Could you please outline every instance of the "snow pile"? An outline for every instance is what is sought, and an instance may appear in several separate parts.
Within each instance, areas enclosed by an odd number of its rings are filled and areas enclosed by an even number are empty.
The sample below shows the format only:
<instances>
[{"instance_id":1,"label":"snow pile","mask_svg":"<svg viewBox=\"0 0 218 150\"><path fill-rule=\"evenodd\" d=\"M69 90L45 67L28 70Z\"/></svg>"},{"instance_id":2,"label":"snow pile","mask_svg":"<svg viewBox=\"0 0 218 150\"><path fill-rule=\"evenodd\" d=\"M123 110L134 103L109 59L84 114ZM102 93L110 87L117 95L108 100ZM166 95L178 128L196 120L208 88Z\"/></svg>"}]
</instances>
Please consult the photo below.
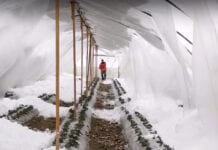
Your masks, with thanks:
<instances>
[{"instance_id":1,"label":"snow pile","mask_svg":"<svg viewBox=\"0 0 218 150\"><path fill-rule=\"evenodd\" d=\"M47 103L42 100L38 98L30 97L27 97L23 98L13 101L19 105L22 104L26 105L30 105L34 106L34 108L38 109L40 113L40 115L41 115L45 117L55 117L56 115L55 105L48 103ZM61 107L60 108L60 116L62 117L66 116L67 112L68 112L69 108Z\"/></svg>"},{"instance_id":2,"label":"snow pile","mask_svg":"<svg viewBox=\"0 0 218 150\"><path fill-rule=\"evenodd\" d=\"M212 150L216 150L217 146L216 137L208 136L208 131L205 127L199 116L197 109L188 110L184 111L183 105L181 105L181 101L175 101L174 99L164 96L153 96L148 93L144 93L144 97L131 100L130 102L125 104L125 107L133 114L137 111L144 115L156 130L163 140L172 147L178 150L204 150L208 148ZM128 88L127 93L132 89L127 85L123 79L118 79L127 90ZM123 98L130 96L127 94L125 95L122 95Z\"/></svg>"},{"instance_id":3,"label":"snow pile","mask_svg":"<svg viewBox=\"0 0 218 150\"><path fill-rule=\"evenodd\" d=\"M15 122L12 122L1 117L0 122L0 133L1 131L0 139L0 149L11 150L15 149L19 146L20 149L25 150L29 149L33 150L37 150L45 148L51 146L51 144L54 139L54 133L45 132L33 131ZM54 83L55 79L54 76L49 76L46 80L42 80L37 82L32 85L16 88L11 90L18 94L19 99L14 99L4 98L0 99L0 115L6 115L9 110L15 109L21 105L31 105L39 111L39 115L46 118L55 117L56 115L55 109L55 105L46 102L37 97L43 93L54 93L54 88L55 90ZM66 74L61 75L61 85L62 98L67 100L72 101L71 95L72 91L72 75ZM60 107L60 117L64 117L67 115L69 108L65 107ZM81 83L77 79L78 84Z\"/></svg>"},{"instance_id":4,"label":"snow pile","mask_svg":"<svg viewBox=\"0 0 218 150\"><path fill-rule=\"evenodd\" d=\"M208 137L208 133L205 129L198 114L197 110L188 111L184 113L182 108L177 105L174 100L164 97L159 97L154 100L151 96L146 99L142 99L132 100L126 107L132 112L138 111L148 118L150 122L158 132L162 139L169 145L177 150L205 150L209 146L211 150L215 150L218 145L214 137Z\"/></svg>"},{"instance_id":5,"label":"snow pile","mask_svg":"<svg viewBox=\"0 0 218 150\"><path fill-rule=\"evenodd\" d=\"M4 119L0 119L0 133L1 131L0 138L0 149L4 150L8 150L19 149L17 148L24 150L38 150L44 148L46 148L48 145L48 141L49 141L53 140L54 136L54 134L47 132L36 132L31 130L26 127L24 127L19 124L15 123L13 123L3 118Z\"/></svg>"},{"instance_id":6,"label":"snow pile","mask_svg":"<svg viewBox=\"0 0 218 150\"><path fill-rule=\"evenodd\" d=\"M44 93L50 94L54 94L55 92L55 76L50 76L46 78L46 79L35 82L34 84L16 88L14 89L10 89L13 91L20 97L31 96L37 97L43 94ZM60 79L60 99L66 102L72 102L73 96L73 76L72 74L62 73ZM80 85L81 81L77 78L77 88L80 89ZM79 97L80 91L81 90L77 90L77 97Z\"/></svg>"},{"instance_id":7,"label":"snow pile","mask_svg":"<svg viewBox=\"0 0 218 150\"><path fill-rule=\"evenodd\" d=\"M116 107L114 108L116 109L109 110L105 109L101 110L95 109L97 110L92 110L92 112L94 116L94 117L106 120L113 122L120 122L121 113L120 108Z\"/></svg>"}]
</instances>

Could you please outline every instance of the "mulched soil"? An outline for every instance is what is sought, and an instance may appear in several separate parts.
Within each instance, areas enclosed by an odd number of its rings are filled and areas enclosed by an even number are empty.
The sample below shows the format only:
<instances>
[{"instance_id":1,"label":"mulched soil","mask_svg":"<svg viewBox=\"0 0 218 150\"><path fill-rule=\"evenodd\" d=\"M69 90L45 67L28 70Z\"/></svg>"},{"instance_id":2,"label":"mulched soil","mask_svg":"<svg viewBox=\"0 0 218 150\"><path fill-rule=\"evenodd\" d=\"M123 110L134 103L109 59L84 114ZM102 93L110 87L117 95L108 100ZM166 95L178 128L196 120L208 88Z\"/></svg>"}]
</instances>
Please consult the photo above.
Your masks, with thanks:
<instances>
[{"instance_id":1,"label":"mulched soil","mask_svg":"<svg viewBox=\"0 0 218 150\"><path fill-rule=\"evenodd\" d=\"M90 140L89 141L89 150L126 150L125 146L127 146L127 143L125 139L122 134L122 130L118 123L116 123L101 119L93 117L91 119L91 129L88 135ZM114 109L114 106L107 102L113 101L115 100L115 96L112 89L112 85L110 84L106 84L100 83L97 93L96 99L96 103L94 104L94 108L97 109Z\"/></svg>"},{"instance_id":2,"label":"mulched soil","mask_svg":"<svg viewBox=\"0 0 218 150\"><path fill-rule=\"evenodd\" d=\"M112 85L110 84L106 84L100 83L97 94L96 99L96 103L94 104L94 108L97 109L114 109L114 106L110 104L104 104L104 101L109 100L114 101L115 97L115 96L112 92ZM105 94L102 94L103 93Z\"/></svg>"},{"instance_id":3,"label":"mulched soil","mask_svg":"<svg viewBox=\"0 0 218 150\"><path fill-rule=\"evenodd\" d=\"M90 141L89 142L89 150L125 150L125 145L127 145L127 143L123 137L121 128L118 123L114 123L104 120L92 117L91 122L91 130L89 134Z\"/></svg>"},{"instance_id":4,"label":"mulched soil","mask_svg":"<svg viewBox=\"0 0 218 150\"><path fill-rule=\"evenodd\" d=\"M104 109L108 109L111 110L109 109L114 109L114 105L108 104L104 104L104 102L106 99L105 98L101 98L97 96L96 99L96 103L95 101L94 108L96 109L100 109L100 110Z\"/></svg>"},{"instance_id":5,"label":"mulched soil","mask_svg":"<svg viewBox=\"0 0 218 150\"><path fill-rule=\"evenodd\" d=\"M96 103L94 104L94 108L97 109L104 109L104 107L102 99L98 98L96 98Z\"/></svg>"},{"instance_id":6,"label":"mulched soil","mask_svg":"<svg viewBox=\"0 0 218 150\"><path fill-rule=\"evenodd\" d=\"M100 83L98 91L105 92L110 92L111 88L112 90L112 85L110 84L106 84Z\"/></svg>"},{"instance_id":7,"label":"mulched soil","mask_svg":"<svg viewBox=\"0 0 218 150\"><path fill-rule=\"evenodd\" d=\"M30 129L44 131L48 129L53 132L54 130L55 132L55 125L56 119L54 118L45 118L41 116L38 116L33 118L27 122L22 125L24 125L30 128Z\"/></svg>"}]
</instances>

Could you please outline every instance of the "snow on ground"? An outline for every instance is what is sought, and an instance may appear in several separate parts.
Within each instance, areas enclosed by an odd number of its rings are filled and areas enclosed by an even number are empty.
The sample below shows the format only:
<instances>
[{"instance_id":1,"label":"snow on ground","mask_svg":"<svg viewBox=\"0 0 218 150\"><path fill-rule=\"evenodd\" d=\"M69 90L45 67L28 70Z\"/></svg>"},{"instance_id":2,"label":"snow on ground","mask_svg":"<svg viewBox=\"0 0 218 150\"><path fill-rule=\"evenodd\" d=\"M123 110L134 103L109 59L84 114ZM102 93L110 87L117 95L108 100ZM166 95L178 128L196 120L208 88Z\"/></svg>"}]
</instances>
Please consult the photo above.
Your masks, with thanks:
<instances>
[{"instance_id":1,"label":"snow on ground","mask_svg":"<svg viewBox=\"0 0 218 150\"><path fill-rule=\"evenodd\" d=\"M109 79L107 79L101 82L104 84L112 84L113 82L113 80Z\"/></svg>"},{"instance_id":2,"label":"snow on ground","mask_svg":"<svg viewBox=\"0 0 218 150\"><path fill-rule=\"evenodd\" d=\"M4 118L0 118L0 150L12 150L16 149L27 150L38 150L43 149L49 147L52 142L54 138L54 133L45 132L33 131L15 122L12 122ZM39 110L40 115L47 117L55 117L55 105L46 102L37 97L43 93L54 94L55 92L55 76L51 76L44 80L35 82L33 85L30 85L13 89L9 89L14 92L18 95L19 99L0 98L0 116L9 112L7 111L17 108L20 104L27 105L33 105L33 107ZM61 74L61 99L67 102L72 102L73 84L73 76L68 74ZM67 112L68 112L69 108L65 107L60 107L60 117L66 116ZM78 91L80 91L80 83L79 79L77 83L78 85ZM79 97L79 92L78 95Z\"/></svg>"},{"instance_id":3,"label":"snow on ground","mask_svg":"<svg viewBox=\"0 0 218 150\"><path fill-rule=\"evenodd\" d=\"M121 112L120 108L118 107L113 108L115 109L101 109L103 110L96 109L92 109L92 111L93 115L97 117L98 118L106 120L113 122L120 122ZM117 100L117 99L113 100L107 100L103 103L106 104L115 105L115 104ZM111 79L107 79L101 82L103 84L113 84L113 80ZM109 93L107 92L101 91L100 93L105 96Z\"/></svg>"},{"instance_id":4,"label":"snow on ground","mask_svg":"<svg viewBox=\"0 0 218 150\"><path fill-rule=\"evenodd\" d=\"M121 112L119 107L115 107L114 109L110 110L105 109L101 110L95 109L97 110L93 109L92 111L94 117L95 116L98 118L107 120L113 122L120 122Z\"/></svg>"},{"instance_id":5,"label":"snow on ground","mask_svg":"<svg viewBox=\"0 0 218 150\"><path fill-rule=\"evenodd\" d=\"M29 105L33 105L34 107L35 108L39 110L40 114L41 115L45 117L55 117L55 105L46 102L38 98L38 96L44 93L53 94L55 93L55 76L51 76L44 80L38 81L32 85L10 89L10 90L15 92L18 95L19 99L17 100L13 100L6 98L1 99L0 102L0 115L5 114L6 114L8 110L17 108L20 104ZM65 101L66 102L72 102L73 92L73 76L65 73L61 75L60 81L61 87L60 86L61 93L61 97L60 95L61 100ZM60 115L61 117L65 116L69 108L61 107L60 108ZM76 88L80 89L80 82L81 81L77 80L78 87ZM77 96L78 98L80 94L79 91L81 90L77 90Z\"/></svg>"},{"instance_id":6,"label":"snow on ground","mask_svg":"<svg viewBox=\"0 0 218 150\"><path fill-rule=\"evenodd\" d=\"M154 127L162 138L164 142L168 144L177 150L206 150L208 149L213 150L217 150L218 145L215 137L209 137L204 129L202 122L196 109L190 110L182 110L185 108L178 107L178 102L172 99L163 96L161 97L154 97L145 93L145 96L142 98L131 99L133 100L127 104L126 103L126 108L132 112L137 111L144 115L150 122ZM119 79L121 84L127 91L131 90L131 86L129 88L123 79ZM129 97L129 95L127 94L121 97Z\"/></svg>"},{"instance_id":7,"label":"snow on ground","mask_svg":"<svg viewBox=\"0 0 218 150\"><path fill-rule=\"evenodd\" d=\"M19 106L19 104L14 102L14 101L11 100L7 98L3 98L5 99L0 99L0 116L4 114L7 114L8 110L11 110Z\"/></svg>"},{"instance_id":8,"label":"snow on ground","mask_svg":"<svg viewBox=\"0 0 218 150\"><path fill-rule=\"evenodd\" d=\"M0 112L0 115L7 114L8 110L11 110L16 108L20 106L19 105L23 104L24 105L31 105L35 108L39 110L40 114L41 115L45 117L55 117L56 114L55 109L55 105L45 102L42 100L38 98L36 98L32 96L26 96L28 97L21 98L17 100L13 100L5 98L1 100L0 101L0 108L2 108ZM62 117L66 115L69 109L69 108L64 107L60 107L60 116Z\"/></svg>"},{"instance_id":9,"label":"snow on ground","mask_svg":"<svg viewBox=\"0 0 218 150\"><path fill-rule=\"evenodd\" d=\"M26 127L20 126L22 125L15 123L17 122L12 122L6 119L2 118L1 120L0 118L0 149L3 150L13 150L17 149L24 150L39 150L48 146L48 141L52 141L54 137L54 134L47 132L36 132L31 130Z\"/></svg>"},{"instance_id":10,"label":"snow on ground","mask_svg":"<svg viewBox=\"0 0 218 150\"><path fill-rule=\"evenodd\" d=\"M50 76L44 80L35 82L33 85L30 85L13 89L10 90L14 91L17 95L18 94L19 97L32 96L38 97L40 95L44 93L53 94L55 93L55 76ZM73 95L73 77L71 74L63 73L60 78L60 99L66 102L72 102ZM79 80L77 80L77 89L80 89L81 83L80 85L81 81ZM81 90L77 90L77 97L79 97L80 91ZM71 82L72 84L70 84Z\"/></svg>"}]
</instances>

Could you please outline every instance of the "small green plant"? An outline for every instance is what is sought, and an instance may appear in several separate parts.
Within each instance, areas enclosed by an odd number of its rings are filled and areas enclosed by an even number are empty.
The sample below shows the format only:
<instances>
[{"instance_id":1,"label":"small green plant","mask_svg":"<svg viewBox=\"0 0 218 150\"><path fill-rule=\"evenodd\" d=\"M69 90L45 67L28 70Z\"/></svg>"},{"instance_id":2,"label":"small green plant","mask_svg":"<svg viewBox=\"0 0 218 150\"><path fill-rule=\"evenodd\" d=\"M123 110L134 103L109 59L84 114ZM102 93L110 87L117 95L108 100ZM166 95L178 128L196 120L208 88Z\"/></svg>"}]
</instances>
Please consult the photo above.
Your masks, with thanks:
<instances>
[{"instance_id":1,"label":"small green plant","mask_svg":"<svg viewBox=\"0 0 218 150\"><path fill-rule=\"evenodd\" d=\"M91 88L90 91L91 91L89 96L87 96L83 95L80 99L81 100L80 104L81 106L81 110L79 114L78 122L76 122L76 123L72 129L70 129L70 127L71 123L75 121L75 120L72 119L74 115L74 111L71 109L69 110L68 115L68 116L64 122L63 126L62 124L62 129L60 135L60 142L68 149L73 148L71 147L78 148L79 146L79 141L78 143L79 138L82 134L82 130L85 125L84 125L86 118L87 117L86 112L88 109L88 105L92 98L94 94L94 90L97 85L99 78L95 78L92 82L90 88ZM55 142L56 141L52 142L55 143Z\"/></svg>"},{"instance_id":2,"label":"small green plant","mask_svg":"<svg viewBox=\"0 0 218 150\"><path fill-rule=\"evenodd\" d=\"M160 147L164 147L164 150L172 150L169 145L164 144L160 136L158 135L157 135L157 131L153 130L152 127L152 126L149 122L143 115L138 112L135 112L135 115L140 119L144 126L147 130L147 131L151 132L149 133L157 136L154 136L153 139L154 141L156 138L156 142Z\"/></svg>"}]
</instances>

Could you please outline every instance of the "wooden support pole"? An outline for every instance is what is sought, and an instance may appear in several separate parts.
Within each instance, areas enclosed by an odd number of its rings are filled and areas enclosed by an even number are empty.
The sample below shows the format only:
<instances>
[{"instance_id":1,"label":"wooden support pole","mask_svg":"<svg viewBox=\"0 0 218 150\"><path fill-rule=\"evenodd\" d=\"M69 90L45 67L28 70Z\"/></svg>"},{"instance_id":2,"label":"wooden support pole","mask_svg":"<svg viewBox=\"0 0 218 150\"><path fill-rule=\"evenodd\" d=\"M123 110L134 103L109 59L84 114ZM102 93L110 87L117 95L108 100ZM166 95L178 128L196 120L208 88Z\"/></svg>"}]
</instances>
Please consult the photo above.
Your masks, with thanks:
<instances>
[{"instance_id":1,"label":"wooden support pole","mask_svg":"<svg viewBox=\"0 0 218 150\"><path fill-rule=\"evenodd\" d=\"M118 78L120 78L120 66L118 66Z\"/></svg>"},{"instance_id":2,"label":"wooden support pole","mask_svg":"<svg viewBox=\"0 0 218 150\"><path fill-rule=\"evenodd\" d=\"M91 56L92 52L91 54L92 48L92 34L90 34L90 39L89 43L90 41L89 48L89 53L88 66L88 83L91 81L90 76L91 78Z\"/></svg>"},{"instance_id":3,"label":"wooden support pole","mask_svg":"<svg viewBox=\"0 0 218 150\"><path fill-rule=\"evenodd\" d=\"M83 38L84 40L83 31L83 21L81 16L81 25L80 23L81 27L81 96L82 98L83 90Z\"/></svg>"},{"instance_id":4,"label":"wooden support pole","mask_svg":"<svg viewBox=\"0 0 218 150\"><path fill-rule=\"evenodd\" d=\"M84 37L83 36L83 23L86 27L87 46L86 59L86 91L88 90L89 82L89 81L93 80L94 75L95 76L97 77L98 64L97 63L97 57L95 60L94 56L97 54L94 54L96 49L97 49L96 44L96 42L90 30L90 28L86 22L86 21L82 15L82 14L79 8L78 13L79 14L81 21L81 40L82 38L81 47L81 55L83 56L84 51L83 42ZM83 68L83 60L81 60L81 75L83 78L82 66ZM83 86L81 82L81 94L82 96L82 90ZM96 67L96 71L95 69ZM80 81L82 82L84 81Z\"/></svg>"},{"instance_id":5,"label":"wooden support pole","mask_svg":"<svg viewBox=\"0 0 218 150\"><path fill-rule=\"evenodd\" d=\"M95 73L94 64L95 62L94 58L95 44L95 40L93 39L92 53L92 66L91 79L92 81L94 78L94 71Z\"/></svg>"},{"instance_id":6,"label":"wooden support pole","mask_svg":"<svg viewBox=\"0 0 218 150\"><path fill-rule=\"evenodd\" d=\"M77 89L76 78L77 71L76 66L76 26L75 28L76 24L75 20L76 12L76 5L75 1L71 1L72 14L73 30L73 62L74 82L73 81L74 85L74 118L76 121L77 113L77 108L76 93L77 90L76 87Z\"/></svg>"},{"instance_id":7,"label":"wooden support pole","mask_svg":"<svg viewBox=\"0 0 218 150\"><path fill-rule=\"evenodd\" d=\"M89 31L88 27L86 27L87 39L87 47L86 60L86 92L88 89L88 77L89 71L88 73L88 68L89 60L88 62L89 56L88 58L89 54Z\"/></svg>"},{"instance_id":8,"label":"wooden support pole","mask_svg":"<svg viewBox=\"0 0 218 150\"><path fill-rule=\"evenodd\" d=\"M98 77L98 57L96 56L95 59L95 77ZM98 55L98 46L96 44L95 49L95 51L96 55ZM95 57L95 54L94 55Z\"/></svg>"},{"instance_id":9,"label":"wooden support pole","mask_svg":"<svg viewBox=\"0 0 218 150\"><path fill-rule=\"evenodd\" d=\"M56 21L55 19L56 29L56 46L55 44L56 50L56 141L55 139L56 143L56 150L59 150L59 141L60 133L59 135L60 119L59 112L60 98L59 100L60 94L59 88L60 86L60 57L59 59L60 53L60 44L59 29L60 31L59 22L60 18L59 14L60 10L59 9L60 1L58 0L56 0L55 9L56 10L55 13Z\"/></svg>"},{"instance_id":10,"label":"wooden support pole","mask_svg":"<svg viewBox=\"0 0 218 150\"><path fill-rule=\"evenodd\" d=\"M93 53L93 37L92 37L90 51L90 77L89 81L91 81L93 77L92 74L93 69L93 65L91 64L93 64L93 60L92 57L93 59L92 55L93 57L92 51Z\"/></svg>"}]
</instances>

